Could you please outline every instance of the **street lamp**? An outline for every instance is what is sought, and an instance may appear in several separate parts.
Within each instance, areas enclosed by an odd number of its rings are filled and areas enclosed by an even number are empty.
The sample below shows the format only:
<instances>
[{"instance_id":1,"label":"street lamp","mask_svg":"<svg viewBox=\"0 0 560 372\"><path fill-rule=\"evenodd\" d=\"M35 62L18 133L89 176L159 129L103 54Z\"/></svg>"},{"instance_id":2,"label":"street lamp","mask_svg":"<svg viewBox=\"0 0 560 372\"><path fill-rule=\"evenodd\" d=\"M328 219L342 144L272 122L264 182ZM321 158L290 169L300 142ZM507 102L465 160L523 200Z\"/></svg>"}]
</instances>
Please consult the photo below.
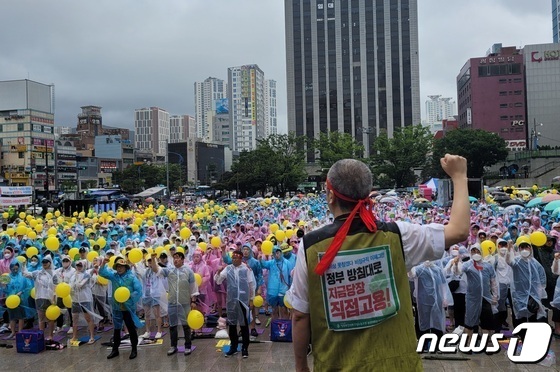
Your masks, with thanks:
<instances>
[{"instance_id":1,"label":"street lamp","mask_svg":"<svg viewBox=\"0 0 560 372\"><path fill-rule=\"evenodd\" d=\"M171 193L169 185L169 154L173 154L179 157L179 163L180 167L179 172L180 186L182 189L182 169L181 169L184 162L184 159L182 155L178 153L169 151L169 144L167 140L166 143L166 175L167 189L169 193L169 198L171 195Z\"/></svg>"},{"instance_id":2,"label":"street lamp","mask_svg":"<svg viewBox=\"0 0 560 372\"><path fill-rule=\"evenodd\" d=\"M531 150L538 150L538 136L542 135L539 133L541 132L537 132L537 126L543 126L543 123L539 123L539 124L536 123L536 119L534 119L533 126L530 137L531 141Z\"/></svg>"}]
</instances>

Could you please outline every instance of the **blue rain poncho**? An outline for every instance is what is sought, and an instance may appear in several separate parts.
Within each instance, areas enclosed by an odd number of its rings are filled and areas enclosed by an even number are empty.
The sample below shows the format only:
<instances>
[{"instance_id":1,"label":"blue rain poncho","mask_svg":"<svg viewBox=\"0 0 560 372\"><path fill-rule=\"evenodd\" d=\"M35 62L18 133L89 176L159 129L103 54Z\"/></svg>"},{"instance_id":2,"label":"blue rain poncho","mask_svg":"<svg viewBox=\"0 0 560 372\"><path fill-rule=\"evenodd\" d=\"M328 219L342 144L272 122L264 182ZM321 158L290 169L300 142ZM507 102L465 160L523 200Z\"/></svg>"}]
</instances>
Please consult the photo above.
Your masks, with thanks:
<instances>
[{"instance_id":1,"label":"blue rain poncho","mask_svg":"<svg viewBox=\"0 0 560 372\"><path fill-rule=\"evenodd\" d=\"M414 279L415 287L414 294L417 306L419 327L422 332L432 328L445 332L445 307L453 304L452 296L450 291L441 266L433 262L428 261L412 268L409 274L409 278Z\"/></svg>"},{"instance_id":2,"label":"blue rain poncho","mask_svg":"<svg viewBox=\"0 0 560 372\"><path fill-rule=\"evenodd\" d=\"M482 300L484 299L491 304L493 313L497 313L497 303L499 299L499 291L494 268L488 263L480 260L478 264L472 259L464 263L460 262L455 269L455 274L464 273L466 277L467 287L465 302L467 305L465 315L465 325L471 328L478 325L480 321L480 317L482 309ZM475 267L475 264L482 267L481 271Z\"/></svg>"},{"instance_id":3,"label":"blue rain poncho","mask_svg":"<svg viewBox=\"0 0 560 372\"><path fill-rule=\"evenodd\" d=\"M20 300L20 305L15 309L8 309L11 319L17 319L32 318L35 312L33 308L28 307L29 296L33 285L32 281L23 276L20 269L21 264L15 259L10 265L9 282L6 286L4 292L6 296L15 295L19 294ZM17 267L17 271L13 269Z\"/></svg>"},{"instance_id":4,"label":"blue rain poncho","mask_svg":"<svg viewBox=\"0 0 560 372\"><path fill-rule=\"evenodd\" d=\"M99 275L109 280L112 285L112 301L113 321L115 329L122 329L123 325L122 311L129 311L137 328L143 327L144 323L140 320L136 314L136 306L142 295L142 287L140 281L129 268L124 274L120 275L114 270L108 268L107 265L103 265L99 271ZM130 290L130 297L126 302L122 303L117 302L114 296L114 291L123 286Z\"/></svg>"},{"instance_id":5,"label":"blue rain poncho","mask_svg":"<svg viewBox=\"0 0 560 372\"><path fill-rule=\"evenodd\" d=\"M532 247L531 254L527 259L520 256L514 256L512 251L508 251L506 258L507 263L511 266L513 273L513 280L511 284L511 293L514 313L517 318L527 318L535 314L528 312L527 306L530 295L539 305L539 309L537 313L537 318L545 317L545 310L542 304L541 299L546 297L546 275L543 267L532 255Z\"/></svg>"},{"instance_id":6,"label":"blue rain poncho","mask_svg":"<svg viewBox=\"0 0 560 372\"><path fill-rule=\"evenodd\" d=\"M274 258L266 261L262 260L260 262L263 269L269 270L267 288L267 296L275 297L276 296L283 296L289 288L291 284L291 279L290 275L292 268L290 262L281 256L278 260ZM276 247L275 251L280 249Z\"/></svg>"}]
</instances>

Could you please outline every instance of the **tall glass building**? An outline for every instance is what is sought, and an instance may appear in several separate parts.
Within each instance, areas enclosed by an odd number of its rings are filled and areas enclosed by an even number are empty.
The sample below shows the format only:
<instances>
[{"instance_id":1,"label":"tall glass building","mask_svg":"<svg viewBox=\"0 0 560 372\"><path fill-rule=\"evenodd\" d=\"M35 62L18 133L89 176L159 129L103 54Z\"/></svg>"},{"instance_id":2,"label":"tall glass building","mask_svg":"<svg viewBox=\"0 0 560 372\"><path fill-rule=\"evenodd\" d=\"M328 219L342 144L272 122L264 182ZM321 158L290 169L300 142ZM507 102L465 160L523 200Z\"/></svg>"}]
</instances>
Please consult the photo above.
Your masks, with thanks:
<instances>
[{"instance_id":1,"label":"tall glass building","mask_svg":"<svg viewBox=\"0 0 560 372\"><path fill-rule=\"evenodd\" d=\"M560 1L556 0L552 0L552 16L553 38L553 42L555 43L559 43L560 41Z\"/></svg>"},{"instance_id":2,"label":"tall glass building","mask_svg":"<svg viewBox=\"0 0 560 372\"><path fill-rule=\"evenodd\" d=\"M285 0L286 44L287 54L288 130L312 138L318 138L319 133L335 131L350 133L358 141L363 142L368 156L373 141L378 134L384 132L392 136L394 129L402 126L420 124L417 0ZM312 153L307 161L314 161Z\"/></svg>"}]
</instances>

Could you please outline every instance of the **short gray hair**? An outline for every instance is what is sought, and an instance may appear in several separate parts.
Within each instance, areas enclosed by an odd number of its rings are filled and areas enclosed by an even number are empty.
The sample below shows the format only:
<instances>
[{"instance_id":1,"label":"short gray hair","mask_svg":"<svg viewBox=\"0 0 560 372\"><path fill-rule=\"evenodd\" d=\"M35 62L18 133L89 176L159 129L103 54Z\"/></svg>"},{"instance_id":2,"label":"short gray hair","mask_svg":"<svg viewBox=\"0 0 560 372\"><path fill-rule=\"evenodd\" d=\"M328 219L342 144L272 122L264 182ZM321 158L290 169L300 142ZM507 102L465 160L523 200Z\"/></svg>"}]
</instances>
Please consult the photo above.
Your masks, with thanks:
<instances>
[{"instance_id":1,"label":"short gray hair","mask_svg":"<svg viewBox=\"0 0 560 372\"><path fill-rule=\"evenodd\" d=\"M327 178L333 189L339 193L347 197L357 201L368 197L372 189L372 174L367 165L360 161L353 159L342 159L332 165L327 175Z\"/></svg>"}]
</instances>

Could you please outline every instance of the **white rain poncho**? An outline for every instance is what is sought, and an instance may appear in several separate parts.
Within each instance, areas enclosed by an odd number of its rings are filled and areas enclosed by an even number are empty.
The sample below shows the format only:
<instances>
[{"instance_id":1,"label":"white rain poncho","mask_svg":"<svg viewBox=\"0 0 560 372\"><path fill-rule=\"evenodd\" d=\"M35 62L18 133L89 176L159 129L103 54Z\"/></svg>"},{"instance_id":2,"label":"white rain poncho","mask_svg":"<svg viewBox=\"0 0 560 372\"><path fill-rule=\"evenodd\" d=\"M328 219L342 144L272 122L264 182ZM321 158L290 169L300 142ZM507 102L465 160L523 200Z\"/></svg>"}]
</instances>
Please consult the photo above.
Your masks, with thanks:
<instances>
[{"instance_id":1,"label":"white rain poncho","mask_svg":"<svg viewBox=\"0 0 560 372\"><path fill-rule=\"evenodd\" d=\"M198 296L198 287L195 280L193 271L186 265L177 268L173 266L166 268L158 267L158 276L167 278L169 288L168 303L168 313L170 326L187 325L187 316L191 309L190 305L192 296Z\"/></svg>"},{"instance_id":2,"label":"white rain poncho","mask_svg":"<svg viewBox=\"0 0 560 372\"><path fill-rule=\"evenodd\" d=\"M221 273L215 275L215 281L219 286L227 277L227 302L226 306L227 312L227 323L230 325L238 325L242 326L249 325L250 321L249 301L253 299L256 286L255 278L251 270L245 265L234 266L233 264L229 264ZM245 311L241 311L243 306ZM243 315L246 314L247 318Z\"/></svg>"},{"instance_id":3,"label":"white rain poncho","mask_svg":"<svg viewBox=\"0 0 560 372\"><path fill-rule=\"evenodd\" d=\"M508 291L513 280L513 272L511 267L507 264L505 255L503 256L498 253L495 259L495 265L496 277L499 287L499 292L498 311L507 311L506 303Z\"/></svg>"},{"instance_id":4,"label":"white rain poncho","mask_svg":"<svg viewBox=\"0 0 560 372\"><path fill-rule=\"evenodd\" d=\"M551 306L553 306L558 309L560 309L560 276L557 279L554 294L554 296L551 302ZM560 260L555 258L553 262L553 264L551 268L553 274L558 275L560 275L560 264Z\"/></svg>"},{"instance_id":5,"label":"white rain poncho","mask_svg":"<svg viewBox=\"0 0 560 372\"><path fill-rule=\"evenodd\" d=\"M415 286L414 295L417 303L419 327L422 332L432 328L445 332L445 306L452 305L453 301L452 296L450 291L441 266L433 262L428 261L410 269L409 277L414 280Z\"/></svg>"},{"instance_id":6,"label":"white rain poncho","mask_svg":"<svg viewBox=\"0 0 560 372\"><path fill-rule=\"evenodd\" d=\"M26 266L24 264L22 274L28 278L32 278L34 282L35 291L35 299L44 299L52 301L54 297L55 284L58 284L58 280L55 275L53 270L49 269L48 270L42 269L36 271L30 272L26 270ZM45 256L42 260L47 260L51 262L51 268L53 264L51 256Z\"/></svg>"},{"instance_id":7,"label":"white rain poncho","mask_svg":"<svg viewBox=\"0 0 560 372\"><path fill-rule=\"evenodd\" d=\"M164 285L165 278L161 275L159 275L152 270L151 267L146 267L143 263L135 265L134 269L142 283L143 292L142 295L141 304L145 307L150 308L154 306L160 306L160 316L165 316L168 311L168 305L167 294ZM154 319L154 313L150 310L150 318L145 319Z\"/></svg>"},{"instance_id":8,"label":"white rain poncho","mask_svg":"<svg viewBox=\"0 0 560 372\"><path fill-rule=\"evenodd\" d=\"M456 274L461 272L465 274L467 283L467 288L465 302L467 305L465 315L465 325L472 327L479 324L482 307L482 300L484 299L492 305L492 311L494 314L498 312L497 308L497 304L499 292L494 268L487 262L480 261L477 265L482 266L482 270L475 268L475 261L472 259L464 263L460 262L457 267Z\"/></svg>"},{"instance_id":9,"label":"white rain poncho","mask_svg":"<svg viewBox=\"0 0 560 372\"><path fill-rule=\"evenodd\" d=\"M520 256L513 256L513 252L510 250L506 256L506 260L511 267L513 272L513 280L511 284L511 293L514 313L517 318L528 318L535 314L528 312L527 306L530 296L538 303L539 309L536 315L540 318L545 316L545 309L541 302L541 298L546 297L546 293L545 289L546 283L546 275L543 267L532 255L532 247L531 254L527 259Z\"/></svg>"}]
</instances>

